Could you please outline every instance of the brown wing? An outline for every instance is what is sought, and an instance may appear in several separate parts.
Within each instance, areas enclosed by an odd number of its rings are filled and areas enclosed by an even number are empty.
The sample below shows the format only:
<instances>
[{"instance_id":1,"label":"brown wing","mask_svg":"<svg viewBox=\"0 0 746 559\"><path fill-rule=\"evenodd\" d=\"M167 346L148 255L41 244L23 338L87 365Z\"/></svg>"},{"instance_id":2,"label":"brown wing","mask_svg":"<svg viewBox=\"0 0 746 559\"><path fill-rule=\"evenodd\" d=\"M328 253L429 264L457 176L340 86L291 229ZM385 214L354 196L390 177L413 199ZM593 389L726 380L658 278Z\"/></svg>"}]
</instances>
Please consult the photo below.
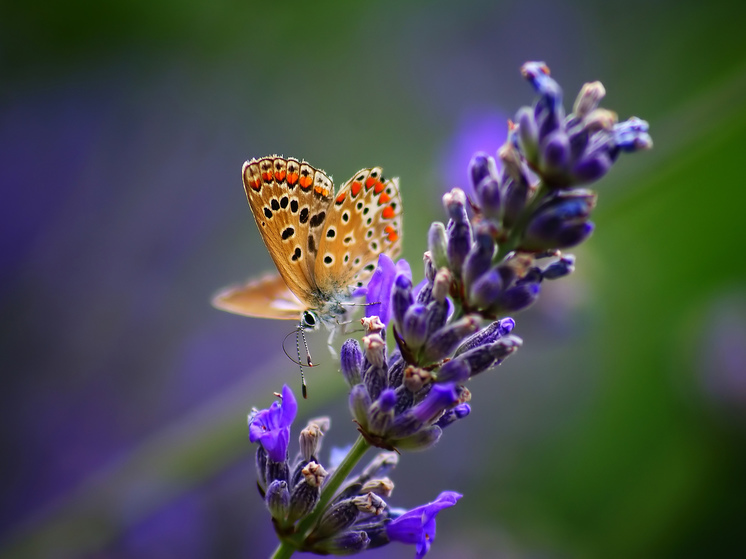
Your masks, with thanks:
<instances>
[{"instance_id":1,"label":"brown wing","mask_svg":"<svg viewBox=\"0 0 746 559\"><path fill-rule=\"evenodd\" d=\"M322 226L326 219L334 194L333 184L324 172L291 158L286 159L274 156L249 161L244 164L242 173L244 185L250 207L263 240L281 276L291 291L308 307L312 305L311 293L315 290L314 264L318 249Z\"/></svg>"},{"instance_id":2,"label":"brown wing","mask_svg":"<svg viewBox=\"0 0 746 559\"><path fill-rule=\"evenodd\" d=\"M330 207L326 222L323 226L318 255L315 263L314 274L317 284L322 290L343 288L355 282L362 283L375 267L379 254L384 252L394 259L401 252L401 201L397 179L387 180L382 176L382 169L377 167L360 171L342 187Z\"/></svg>"},{"instance_id":3,"label":"brown wing","mask_svg":"<svg viewBox=\"0 0 746 559\"><path fill-rule=\"evenodd\" d=\"M302 312L307 308L288 288L283 278L275 274L252 280L243 285L229 287L222 290L213 297L212 303L216 308L237 314L262 318L299 320Z\"/></svg>"}]
</instances>

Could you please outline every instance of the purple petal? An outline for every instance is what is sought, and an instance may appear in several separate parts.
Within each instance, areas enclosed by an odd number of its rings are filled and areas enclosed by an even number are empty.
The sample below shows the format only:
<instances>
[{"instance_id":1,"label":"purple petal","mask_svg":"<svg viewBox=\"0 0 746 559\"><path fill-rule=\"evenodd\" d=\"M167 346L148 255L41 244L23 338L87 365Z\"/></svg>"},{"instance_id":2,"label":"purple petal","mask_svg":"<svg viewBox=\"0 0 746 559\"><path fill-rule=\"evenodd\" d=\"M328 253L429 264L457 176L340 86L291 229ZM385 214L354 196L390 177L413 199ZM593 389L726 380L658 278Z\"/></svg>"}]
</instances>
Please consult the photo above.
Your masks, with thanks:
<instances>
[{"instance_id":1,"label":"purple petal","mask_svg":"<svg viewBox=\"0 0 746 559\"><path fill-rule=\"evenodd\" d=\"M368 284L368 292L366 296L366 301L369 305L366 308L366 317L378 316L384 324L388 323L391 292L396 274L396 266L389 256L383 253L379 255L378 265L371 278Z\"/></svg>"},{"instance_id":2,"label":"purple petal","mask_svg":"<svg viewBox=\"0 0 746 559\"><path fill-rule=\"evenodd\" d=\"M386 526L387 535L391 540L409 544L416 544L417 559L421 559L428 551L435 536L436 530L435 518L440 510L453 506L462 496L458 493L450 491L444 491L433 502L414 508L395 519Z\"/></svg>"}]
</instances>

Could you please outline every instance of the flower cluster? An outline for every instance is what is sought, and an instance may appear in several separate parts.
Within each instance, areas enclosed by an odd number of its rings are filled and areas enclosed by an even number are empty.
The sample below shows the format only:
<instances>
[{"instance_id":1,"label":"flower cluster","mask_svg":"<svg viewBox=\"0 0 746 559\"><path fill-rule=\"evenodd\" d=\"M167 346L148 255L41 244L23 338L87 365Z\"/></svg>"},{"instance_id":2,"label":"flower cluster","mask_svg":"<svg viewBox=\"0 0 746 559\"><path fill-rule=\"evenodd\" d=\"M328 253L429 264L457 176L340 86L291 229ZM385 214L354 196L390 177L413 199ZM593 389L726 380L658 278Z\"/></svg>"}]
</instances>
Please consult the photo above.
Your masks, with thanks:
<instances>
[{"instance_id":1,"label":"flower cluster","mask_svg":"<svg viewBox=\"0 0 746 559\"><path fill-rule=\"evenodd\" d=\"M454 505L461 495L450 491L443 492L432 502L408 511L390 508L386 503L395 485L386 475L398 464L399 456L396 452L381 452L357 475L348 477L341 464L328 464L324 467L318 458L323 434L329 430L330 420L324 417L310 421L300 434L298 454L292 462L288 460L289 432L297 410L297 402L292 391L284 385L280 402L275 402L267 409L253 412L249 417L250 441L259 443L256 456L258 487L272 518L275 529L282 540L292 541L292 549L320 554L354 554L369 548L379 547L394 541L416 545L418 558L424 556L435 536L435 517L440 510ZM338 490L322 503L321 491L330 475L338 470L342 473ZM310 513L317 507L319 512L311 518Z\"/></svg>"},{"instance_id":2,"label":"flower cluster","mask_svg":"<svg viewBox=\"0 0 746 559\"><path fill-rule=\"evenodd\" d=\"M594 229L589 218L597 197L594 191L577 187L603 177L620 154L652 147L646 122L635 118L619 123L615 114L598 106L605 92L599 82L584 85L570 115L564 115L561 90L543 63L529 62L521 71L540 96L533 106L520 109L496 160L483 152L475 155L469 168L476 198L469 201L463 191L455 188L443 197L448 223L433 223L428 233L428 250L424 255L425 280L414 286L409 264L382 256L366 290L368 304L362 340L348 339L340 349L340 369L350 388L349 406L361 436L340 463L322 466L318 459L321 437L330 425L326 417L311 422L300 434L300 452L294 461L288 462L288 441L297 406L291 391L285 386L281 402L250 416L250 439L260 444L257 454L259 488L273 520L285 557L297 550L326 554L350 554L396 541L417 545L417 559L426 553L435 535L435 515L462 497L446 490L433 502L406 512L389 508L387 502L394 484L386 475L398 461L400 451L426 449L437 442L448 425L469 415L471 394L464 384L474 376L496 367L523 344L512 332L516 322L505 315L525 309L538 298L543 280L555 280L573 272L575 257L560 251L585 241ZM351 475L355 465L371 446L383 449L359 475ZM387 327L394 344L387 348Z\"/></svg>"},{"instance_id":3,"label":"flower cluster","mask_svg":"<svg viewBox=\"0 0 746 559\"><path fill-rule=\"evenodd\" d=\"M351 388L349 399L350 408L361 433L371 445L390 450L412 450L428 448L438 441L445 427L470 413L470 393L463 385L469 378L498 364L521 346L521 339L509 334L516 322L509 318L496 321L482 329L479 317L470 315L454 320L452 306L447 296L452 276L447 269L436 272L428 265L426 281L414 289L406 266L397 266L385 255L381 255L367 296L369 301L381 297L391 303L381 314L363 319L366 332L361 345L356 339L348 339L342 346L340 354L341 372ZM398 347L391 354L387 353L386 326L389 321L393 322L392 331ZM385 287L379 290L378 282Z\"/></svg>"},{"instance_id":4,"label":"flower cluster","mask_svg":"<svg viewBox=\"0 0 746 559\"><path fill-rule=\"evenodd\" d=\"M475 154L470 165L470 175L476 197L471 203L475 213L470 221L467 212L467 198L461 189L454 189L443 198L450 219L447 226L435 222L431 227L428 240L429 256L436 269L447 268L452 274L450 292L459 314L477 313L485 318L494 318L524 309L538 298L542 279L556 279L573 272L574 256L561 254L560 250L578 245L589 237L594 227L589 218L596 202L596 192L577 186L597 180L608 171L621 152L632 152L652 147L647 122L634 117L620 123L613 112L598 106L606 91L600 82L586 83L576 99L573 113L566 116L562 103L562 91L543 62L528 62L522 68L522 73L540 95L533 107L523 107L517 112L516 124L509 123L509 138L497 153L501 168L492 157L483 153ZM548 259L548 263L539 267L537 260Z\"/></svg>"}]
</instances>

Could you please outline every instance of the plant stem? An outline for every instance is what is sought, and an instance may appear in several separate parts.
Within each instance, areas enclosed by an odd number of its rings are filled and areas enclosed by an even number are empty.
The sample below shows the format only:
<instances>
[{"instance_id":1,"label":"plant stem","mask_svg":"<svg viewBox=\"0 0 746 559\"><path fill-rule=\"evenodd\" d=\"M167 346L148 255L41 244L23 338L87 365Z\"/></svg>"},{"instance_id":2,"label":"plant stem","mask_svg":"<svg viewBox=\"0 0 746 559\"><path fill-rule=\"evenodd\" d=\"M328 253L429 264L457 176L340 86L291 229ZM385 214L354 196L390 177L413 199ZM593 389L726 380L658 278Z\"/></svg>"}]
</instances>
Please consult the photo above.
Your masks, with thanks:
<instances>
[{"instance_id":1,"label":"plant stem","mask_svg":"<svg viewBox=\"0 0 746 559\"><path fill-rule=\"evenodd\" d=\"M285 541L281 541L271 557L271 559L287 559L291 557L296 550L289 542Z\"/></svg>"},{"instance_id":2,"label":"plant stem","mask_svg":"<svg viewBox=\"0 0 746 559\"><path fill-rule=\"evenodd\" d=\"M310 531L318 521L328 505L336 494L342 484L365 453L372 446L360 435L346 456L336 469L328 480L324 485L318 502L311 513L299 523L295 534L291 539L294 543L302 544ZM274 558L281 557L286 557L282 555Z\"/></svg>"}]
</instances>

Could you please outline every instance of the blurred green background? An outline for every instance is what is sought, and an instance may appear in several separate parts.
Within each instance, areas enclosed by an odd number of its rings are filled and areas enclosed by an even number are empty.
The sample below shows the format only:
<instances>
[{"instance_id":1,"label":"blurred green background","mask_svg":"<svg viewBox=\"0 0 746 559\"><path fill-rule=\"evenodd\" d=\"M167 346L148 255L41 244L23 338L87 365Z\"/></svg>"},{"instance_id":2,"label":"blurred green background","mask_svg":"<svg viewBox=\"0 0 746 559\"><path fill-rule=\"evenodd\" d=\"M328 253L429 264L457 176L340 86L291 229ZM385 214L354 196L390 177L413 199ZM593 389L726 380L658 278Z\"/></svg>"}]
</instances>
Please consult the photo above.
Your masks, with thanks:
<instances>
[{"instance_id":1,"label":"blurred green background","mask_svg":"<svg viewBox=\"0 0 746 559\"><path fill-rule=\"evenodd\" d=\"M265 407L284 382L298 388L297 370L280 351L289 324L237 317L213 310L207 302L217 288L272 268L245 201L238 172L244 159L276 153L306 159L342 182L363 166L382 165L389 176L400 176L405 212L405 255L413 264L417 281L428 224L444 218L439 198L447 188L465 185L469 155L478 149L494 152L505 134L505 121L534 96L517 71L525 60L545 60L564 89L568 110L582 82L600 79L607 88L606 108L649 120L655 149L623 158L600 184L595 235L578 251L577 274L546 286L539 304L516 317L524 347L505 364L471 383L473 414L449 429L436 449L402 457L391 504L411 508L450 488L466 495L455 508L442 513L431 557L744 557L746 436L746 263L739 252L746 237L742 167L746 143L746 41L741 37L746 11L740 2L429 1L399 2L71 2L3 2L0 14L0 171L3 199L0 227L0 353L3 374L0 551L2 557L264 557L274 548L269 519L258 496L245 418L252 405ZM344 388L321 334L312 343L324 366L309 372L310 398L300 404L299 423L323 413L333 416L326 449L353 441ZM413 548L393 544L367 557L412 557Z\"/></svg>"}]
</instances>

